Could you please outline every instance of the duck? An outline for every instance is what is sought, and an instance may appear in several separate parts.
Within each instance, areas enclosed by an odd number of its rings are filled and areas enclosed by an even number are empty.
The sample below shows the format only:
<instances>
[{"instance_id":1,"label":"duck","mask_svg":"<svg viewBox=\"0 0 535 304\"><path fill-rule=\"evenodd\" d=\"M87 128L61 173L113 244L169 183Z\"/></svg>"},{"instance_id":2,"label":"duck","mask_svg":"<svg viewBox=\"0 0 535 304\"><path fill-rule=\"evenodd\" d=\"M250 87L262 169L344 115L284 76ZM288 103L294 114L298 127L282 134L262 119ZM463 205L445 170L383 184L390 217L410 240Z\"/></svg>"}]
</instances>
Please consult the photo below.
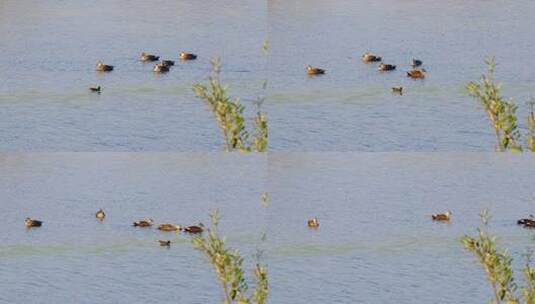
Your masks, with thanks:
<instances>
[{"instance_id":1,"label":"duck","mask_svg":"<svg viewBox=\"0 0 535 304\"><path fill-rule=\"evenodd\" d=\"M378 68L379 71L391 71L396 69L396 65L388 64L381 63Z\"/></svg>"},{"instance_id":2,"label":"duck","mask_svg":"<svg viewBox=\"0 0 535 304\"><path fill-rule=\"evenodd\" d=\"M403 87L399 86L395 86L397 87L392 87L392 92L397 94L402 95L403 93Z\"/></svg>"},{"instance_id":3,"label":"duck","mask_svg":"<svg viewBox=\"0 0 535 304\"><path fill-rule=\"evenodd\" d=\"M531 214L530 213L529 218L527 218L519 219L517 222L518 225L522 225L531 227L535 227L535 220Z\"/></svg>"},{"instance_id":4,"label":"duck","mask_svg":"<svg viewBox=\"0 0 535 304\"><path fill-rule=\"evenodd\" d=\"M174 66L175 64L175 62L171 60L162 60L161 63L162 65L167 67Z\"/></svg>"},{"instance_id":5,"label":"duck","mask_svg":"<svg viewBox=\"0 0 535 304\"><path fill-rule=\"evenodd\" d=\"M140 60L145 62L150 61L158 61L160 57L155 55L150 54L143 52L142 51L140 58Z\"/></svg>"},{"instance_id":6,"label":"duck","mask_svg":"<svg viewBox=\"0 0 535 304\"><path fill-rule=\"evenodd\" d=\"M315 68L310 65L307 65L306 68L307 74L310 75L320 75L325 74L325 70L320 68Z\"/></svg>"},{"instance_id":7,"label":"duck","mask_svg":"<svg viewBox=\"0 0 535 304\"><path fill-rule=\"evenodd\" d=\"M523 225L525 226L523 227L531 227L529 228L535 227L535 220L529 219L526 221L525 221Z\"/></svg>"},{"instance_id":8,"label":"duck","mask_svg":"<svg viewBox=\"0 0 535 304\"><path fill-rule=\"evenodd\" d=\"M378 62L382 60L382 58L381 57L369 52L366 52L366 53L362 55L362 61L365 63L374 62Z\"/></svg>"},{"instance_id":9,"label":"duck","mask_svg":"<svg viewBox=\"0 0 535 304\"><path fill-rule=\"evenodd\" d=\"M104 221L105 216L106 216L104 211L102 210L104 209L100 209L96 212L95 216L97 219L102 221L103 219Z\"/></svg>"},{"instance_id":10,"label":"duck","mask_svg":"<svg viewBox=\"0 0 535 304\"><path fill-rule=\"evenodd\" d=\"M25 220L25 226L28 228L37 227L41 227L43 222L39 220L32 219L28 217Z\"/></svg>"},{"instance_id":11,"label":"duck","mask_svg":"<svg viewBox=\"0 0 535 304\"><path fill-rule=\"evenodd\" d=\"M517 221L517 224L520 225L524 225L526 227L535 227L535 220L531 218L532 219L521 219Z\"/></svg>"},{"instance_id":12,"label":"duck","mask_svg":"<svg viewBox=\"0 0 535 304\"><path fill-rule=\"evenodd\" d=\"M153 220L151 219L144 219L142 220L134 221L133 226L138 227L149 227L153 225Z\"/></svg>"},{"instance_id":13,"label":"duck","mask_svg":"<svg viewBox=\"0 0 535 304\"><path fill-rule=\"evenodd\" d=\"M204 230L204 226L201 222L199 225L194 225L188 226L182 229L185 231L185 232L195 234L202 233Z\"/></svg>"},{"instance_id":14,"label":"duck","mask_svg":"<svg viewBox=\"0 0 535 304\"><path fill-rule=\"evenodd\" d=\"M448 212L435 214L432 215L432 219L435 221L450 221L451 217L451 211L446 211Z\"/></svg>"},{"instance_id":15,"label":"duck","mask_svg":"<svg viewBox=\"0 0 535 304\"><path fill-rule=\"evenodd\" d=\"M171 241L169 240L160 240L158 241L161 247L162 246L170 247L171 243Z\"/></svg>"},{"instance_id":16,"label":"duck","mask_svg":"<svg viewBox=\"0 0 535 304\"><path fill-rule=\"evenodd\" d=\"M101 91L101 87L99 86L93 86L88 89L92 92L99 93L100 95Z\"/></svg>"},{"instance_id":17,"label":"duck","mask_svg":"<svg viewBox=\"0 0 535 304\"><path fill-rule=\"evenodd\" d=\"M197 59L197 55L195 54L183 52L182 51L179 55L179 58L182 60L193 60Z\"/></svg>"},{"instance_id":18,"label":"duck","mask_svg":"<svg viewBox=\"0 0 535 304\"><path fill-rule=\"evenodd\" d=\"M412 66L414 68L421 66L424 63L420 60L416 59L412 59L411 67Z\"/></svg>"},{"instance_id":19,"label":"duck","mask_svg":"<svg viewBox=\"0 0 535 304\"><path fill-rule=\"evenodd\" d=\"M178 225L165 223L166 224L160 224L157 228L158 230L167 231L179 231L181 230L181 226Z\"/></svg>"},{"instance_id":20,"label":"duck","mask_svg":"<svg viewBox=\"0 0 535 304\"><path fill-rule=\"evenodd\" d=\"M317 218L318 217L313 217L315 218L308 219L307 223L308 227L312 228L316 228L319 227L319 222Z\"/></svg>"},{"instance_id":21,"label":"duck","mask_svg":"<svg viewBox=\"0 0 535 304\"><path fill-rule=\"evenodd\" d=\"M153 72L160 73L168 72L170 70L169 66L166 66L162 64L156 64L153 68Z\"/></svg>"},{"instance_id":22,"label":"duck","mask_svg":"<svg viewBox=\"0 0 535 304\"><path fill-rule=\"evenodd\" d=\"M407 72L407 76L414 79L421 79L425 78L426 74L426 70L424 69L413 69Z\"/></svg>"},{"instance_id":23,"label":"duck","mask_svg":"<svg viewBox=\"0 0 535 304\"><path fill-rule=\"evenodd\" d=\"M104 64L103 62L99 61L98 61L96 65L96 70L99 71L107 72L109 71L113 71L114 67L110 65Z\"/></svg>"}]
</instances>

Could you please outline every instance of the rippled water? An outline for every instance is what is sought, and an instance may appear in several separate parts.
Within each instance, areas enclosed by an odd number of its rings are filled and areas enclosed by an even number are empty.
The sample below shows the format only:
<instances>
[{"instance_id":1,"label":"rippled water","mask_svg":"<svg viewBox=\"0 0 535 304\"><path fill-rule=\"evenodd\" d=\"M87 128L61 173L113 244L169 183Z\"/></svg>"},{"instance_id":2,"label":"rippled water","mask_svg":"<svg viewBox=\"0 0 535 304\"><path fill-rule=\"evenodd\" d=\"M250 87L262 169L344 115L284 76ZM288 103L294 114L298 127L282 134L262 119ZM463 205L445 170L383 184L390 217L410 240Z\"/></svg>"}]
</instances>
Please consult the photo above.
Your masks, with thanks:
<instances>
[{"instance_id":1,"label":"rippled water","mask_svg":"<svg viewBox=\"0 0 535 304\"><path fill-rule=\"evenodd\" d=\"M462 88L467 81L477 79L484 70L483 58L495 54L499 63L497 77L504 82L505 95L517 98L521 127L525 127L526 109L524 103L533 92L532 55L535 51L534 2L526 0L513 2L495 1L451 1L445 2L381 0L285 1L211 1L165 2L98 1L89 3L81 1L0 1L0 32L2 55L0 59L0 129L0 151L221 151L221 140L219 131L206 107L191 93L192 84L204 79L210 71L209 59L220 55L224 63L223 75L233 94L241 97L247 106L254 97L265 94L261 89L264 79L269 81L268 99L265 105L270 121L270 149L278 151L489 151L494 143L494 138L482 111ZM153 75L150 64L141 64L137 58L142 51L154 52L165 58L176 59L180 50L199 53L199 60L180 64L166 75ZM364 51L376 51L388 62L399 65L397 71L380 74L374 65L365 65L358 60ZM412 57L421 58L430 75L423 81L412 81L403 76ZM308 78L303 71L306 64L324 67L328 73L322 77ZM100 59L116 66L116 70L107 75L94 72L95 62ZM104 90L102 95L89 94L87 86L100 83ZM404 96L391 95L390 87L395 85L405 86ZM272 51L264 57L261 47L267 37Z\"/></svg>"},{"instance_id":2,"label":"rippled water","mask_svg":"<svg viewBox=\"0 0 535 304\"><path fill-rule=\"evenodd\" d=\"M200 253L192 249L189 236L148 229L136 229L130 225L136 219L150 217L159 223L170 222L185 225L209 222L208 212L217 207L222 215L221 227L226 233L231 244L251 256L260 245L260 237L265 228L266 210L261 207L260 198L265 183L266 162L263 156L203 154L149 154L63 153L59 154L0 154L0 189L2 200L3 219L0 223L0 273L0 303L68 303L75 297L77 303L135 303L145 301L168 303L213 303L219 296L218 286L211 268ZM23 220L27 215L44 221L43 227L29 231L24 228ZM102 223L95 219L94 214L98 208L104 208L108 215ZM173 243L170 249L158 246L157 239L171 239Z\"/></svg>"},{"instance_id":3,"label":"rippled water","mask_svg":"<svg viewBox=\"0 0 535 304\"><path fill-rule=\"evenodd\" d=\"M205 79L211 71L210 59L220 55L224 65L224 81L232 84L232 92L243 98L245 103L258 95L265 77L266 62L262 52L265 28L265 5L257 1L192 1L155 1L143 2L121 1L46 1L0 1L0 35L2 55L0 59L0 129L0 151L220 151L222 143L217 126L204 104L195 98L191 90L192 84ZM144 51L156 53L163 58L178 60L179 51L190 51L200 55L197 61L178 63L167 75L154 75L152 65L139 62L139 54ZM115 66L115 71L103 74L95 72L95 64L98 59ZM103 89L102 95L90 94L87 87L100 84Z\"/></svg>"},{"instance_id":4,"label":"rippled water","mask_svg":"<svg viewBox=\"0 0 535 304\"><path fill-rule=\"evenodd\" d=\"M269 262L272 286L271 300L276 303L321 303L487 303L492 292L484 277L484 271L477 265L474 257L462 248L460 237L466 233L474 233L479 224L479 211L488 207L493 217L489 228L499 236L500 245L506 245L515 258L515 269L523 267L523 253L533 245L533 231L520 228L515 224L518 218L533 212L535 201L533 178L535 167L532 157L512 156L493 154L417 154L397 153L313 154L271 154L269 161L269 187L272 201L269 216ZM429 214L450 209L453 214L451 224L433 223ZM320 227L316 231L307 229L305 218L318 216ZM517 270L520 284L522 274Z\"/></svg>"},{"instance_id":5,"label":"rippled water","mask_svg":"<svg viewBox=\"0 0 535 304\"><path fill-rule=\"evenodd\" d=\"M221 228L232 246L240 249L251 268L257 249L265 249L264 260L270 268L271 303L356 303L395 302L400 303L428 302L461 303L484 303L490 293L482 272L471 255L462 249L459 239L464 233L472 233L479 224L478 214L482 208L489 208L493 216L491 227L515 256L516 268L522 265L521 255L533 242L533 232L516 226L515 219L533 212L534 196L532 181L535 164L529 156L512 156L496 154L335 154L297 154L271 153L269 157L254 155L139 153L40 153L34 154L1 154L0 159L0 187L2 194L3 219L0 223L0 270L4 279L0 282L0 302L69 302L73 294L81 303L124 303L141 301L199 303L213 303L220 296L214 274L200 253L191 248L188 236L134 228L129 223L141 217L152 217L158 222L176 222L182 224L208 222L207 212L218 207L223 215ZM432 223L429 214L449 209L454 213L451 224ZM23 219L28 215L45 221L44 227L29 231L24 228ZM321 227L316 231L306 228L306 218L318 215ZM102 207L109 215L102 224L94 219L94 212ZM162 237L176 241L170 249L160 247L156 241ZM268 190L270 198L268 209L262 207L259 199L262 192ZM263 243L259 238L265 232L268 239Z\"/></svg>"},{"instance_id":6,"label":"rippled water","mask_svg":"<svg viewBox=\"0 0 535 304\"><path fill-rule=\"evenodd\" d=\"M458 241L463 234L476 231L480 209L489 208L493 216L491 228L514 256L518 276L523 252L533 244L533 232L519 228L514 221L534 212L533 156L486 153L462 153L458 151L491 151L495 140L483 112L462 88L467 81L477 79L484 70L483 57L494 54L498 60L497 78L503 81L505 95L517 99L521 129L525 128L526 101L533 91L532 55L535 51L534 1L469 1L270 0L146 1L0 1L0 205L3 215L0 225L0 303L78 303L129 303L133 302L214 303L220 294L214 273L200 253L191 248L190 236L131 227L131 222L142 217L181 224L209 223L208 211L218 207L223 215L221 226L231 246L241 249L250 270L257 250L265 249L264 260L270 267L270 303L484 303L491 293L481 269ZM191 86L211 73L210 59L219 55L223 60L223 80L248 107L247 116L253 115L252 99L266 94L270 133L269 155L223 154L220 132L208 108L194 97ZM156 75L137 58L145 50L176 61L180 50L199 54L198 61L178 63L169 74ZM382 74L358 59L366 50L379 53L399 70ZM413 56L423 60L429 76L423 81L412 81L403 76ZM450 209L454 215L451 224L432 223L429 214ZM44 227L27 231L22 222L27 215L44 220ZM115 65L115 72L102 74L93 71L97 59ZM304 67L309 64L328 69L322 77L306 77ZM305 219L317 215L321 228L309 231ZM101 223L94 219L96 209L104 208L109 216ZM260 195L267 190L271 200L267 209L261 206ZM87 86L100 84L104 91L99 95L88 93ZM403 85L404 96L391 95L390 86ZM160 247L156 240L166 238L174 242L170 249ZM263 55L262 44L267 37L270 48L269 56ZM268 91L262 90L263 81L268 80Z\"/></svg>"},{"instance_id":7,"label":"rippled water","mask_svg":"<svg viewBox=\"0 0 535 304\"><path fill-rule=\"evenodd\" d=\"M499 65L495 76L504 82L505 94L516 99L520 107L520 123L525 127L526 112L525 103L533 92L534 84L532 55L535 51L535 21L531 16L535 10L534 1L456 1L336 0L332 1L306 0L283 1L268 0L268 21L272 53L269 66L270 92L270 116L272 120L272 149L303 151L489 151L494 139L483 112L463 89L465 83L479 78L486 68L483 61L486 56L495 55ZM375 64L365 65L359 58L366 50L381 54L385 62L398 65L395 72L379 73ZM423 81L413 81L404 75L413 56L422 60L429 76ZM327 69L326 75L312 78L306 76L304 70L306 63ZM391 95L390 87L403 85L405 94L401 96Z\"/></svg>"}]
</instances>

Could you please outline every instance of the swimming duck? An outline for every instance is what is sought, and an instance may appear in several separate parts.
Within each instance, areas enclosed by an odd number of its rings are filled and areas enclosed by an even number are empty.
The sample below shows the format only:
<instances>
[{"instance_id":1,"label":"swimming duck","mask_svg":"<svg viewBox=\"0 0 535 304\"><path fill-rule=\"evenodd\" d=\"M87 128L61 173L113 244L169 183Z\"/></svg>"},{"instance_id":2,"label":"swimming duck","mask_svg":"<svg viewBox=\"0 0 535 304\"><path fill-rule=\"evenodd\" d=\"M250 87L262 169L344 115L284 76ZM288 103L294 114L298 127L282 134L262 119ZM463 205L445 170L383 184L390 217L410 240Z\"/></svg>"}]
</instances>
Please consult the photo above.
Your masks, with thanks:
<instances>
[{"instance_id":1,"label":"swimming duck","mask_svg":"<svg viewBox=\"0 0 535 304\"><path fill-rule=\"evenodd\" d=\"M425 78L426 74L426 70L424 69L413 69L407 72L407 76L414 79L421 79Z\"/></svg>"},{"instance_id":2,"label":"swimming duck","mask_svg":"<svg viewBox=\"0 0 535 304\"><path fill-rule=\"evenodd\" d=\"M101 209L99 209L96 213L95 215L97 219L102 221L105 217L106 216L103 210Z\"/></svg>"},{"instance_id":3,"label":"swimming duck","mask_svg":"<svg viewBox=\"0 0 535 304\"><path fill-rule=\"evenodd\" d=\"M159 230L166 231L180 231L181 229L182 228L178 225L165 223L166 224L160 224L157 229Z\"/></svg>"},{"instance_id":4,"label":"swimming duck","mask_svg":"<svg viewBox=\"0 0 535 304\"><path fill-rule=\"evenodd\" d=\"M382 58L381 57L369 52L366 52L366 53L362 55L362 61L365 63L374 62L378 62L382 60Z\"/></svg>"},{"instance_id":5,"label":"swimming duck","mask_svg":"<svg viewBox=\"0 0 535 304\"><path fill-rule=\"evenodd\" d=\"M420 60L416 59L412 59L412 64L410 65L414 68L421 66L424 63Z\"/></svg>"},{"instance_id":6,"label":"swimming duck","mask_svg":"<svg viewBox=\"0 0 535 304\"><path fill-rule=\"evenodd\" d=\"M113 66L104 64L103 62L99 61L98 61L96 65L96 71L104 71L104 72L108 71L112 71L114 68Z\"/></svg>"},{"instance_id":7,"label":"swimming duck","mask_svg":"<svg viewBox=\"0 0 535 304\"><path fill-rule=\"evenodd\" d=\"M444 213L434 214L432 215L432 219L436 221L449 221L451 217L451 211L448 211Z\"/></svg>"},{"instance_id":8,"label":"swimming duck","mask_svg":"<svg viewBox=\"0 0 535 304\"><path fill-rule=\"evenodd\" d=\"M89 90L92 92L101 93L101 87L99 86L92 86L94 87L90 87Z\"/></svg>"},{"instance_id":9,"label":"swimming duck","mask_svg":"<svg viewBox=\"0 0 535 304\"><path fill-rule=\"evenodd\" d=\"M142 51L140 58L141 61L157 61L159 60L159 56L154 55L143 52Z\"/></svg>"},{"instance_id":10,"label":"swimming duck","mask_svg":"<svg viewBox=\"0 0 535 304\"><path fill-rule=\"evenodd\" d=\"M312 228L316 228L319 227L319 222L317 218L318 217L314 217L314 218L309 219L307 222L308 227Z\"/></svg>"},{"instance_id":11,"label":"swimming duck","mask_svg":"<svg viewBox=\"0 0 535 304\"><path fill-rule=\"evenodd\" d=\"M315 68L309 65L307 65L306 68L307 74L310 75L320 75L325 74L325 69Z\"/></svg>"},{"instance_id":12,"label":"swimming duck","mask_svg":"<svg viewBox=\"0 0 535 304\"><path fill-rule=\"evenodd\" d=\"M175 62L171 60L162 60L161 63L162 65L167 67L174 66L175 64Z\"/></svg>"},{"instance_id":13,"label":"swimming duck","mask_svg":"<svg viewBox=\"0 0 535 304\"><path fill-rule=\"evenodd\" d=\"M389 71L394 70L396 69L396 65L387 64L381 63L378 68L379 71Z\"/></svg>"},{"instance_id":14,"label":"swimming duck","mask_svg":"<svg viewBox=\"0 0 535 304\"><path fill-rule=\"evenodd\" d=\"M43 222L39 220L32 219L28 217L25 220L25 226L28 228L37 227L41 227Z\"/></svg>"},{"instance_id":15,"label":"swimming duck","mask_svg":"<svg viewBox=\"0 0 535 304\"><path fill-rule=\"evenodd\" d=\"M397 87L392 87L392 92L401 95L403 94L403 87L399 86L395 86Z\"/></svg>"},{"instance_id":16,"label":"swimming duck","mask_svg":"<svg viewBox=\"0 0 535 304\"><path fill-rule=\"evenodd\" d=\"M204 226L201 222L198 226L194 225L183 228L184 231L190 233L195 234L202 233L204 230Z\"/></svg>"},{"instance_id":17,"label":"swimming duck","mask_svg":"<svg viewBox=\"0 0 535 304\"><path fill-rule=\"evenodd\" d=\"M171 69L169 67L162 64L156 64L153 68L153 72L160 73L167 72Z\"/></svg>"},{"instance_id":18,"label":"swimming duck","mask_svg":"<svg viewBox=\"0 0 535 304\"><path fill-rule=\"evenodd\" d=\"M160 246L165 246L170 247L171 241L169 240L159 240Z\"/></svg>"},{"instance_id":19,"label":"swimming duck","mask_svg":"<svg viewBox=\"0 0 535 304\"><path fill-rule=\"evenodd\" d=\"M195 60L197 57L197 55L190 53L181 52L179 55L180 59L183 60Z\"/></svg>"},{"instance_id":20,"label":"swimming duck","mask_svg":"<svg viewBox=\"0 0 535 304\"><path fill-rule=\"evenodd\" d=\"M134 221L133 226L138 227L149 227L153 225L153 220L151 219L144 219L142 220Z\"/></svg>"},{"instance_id":21,"label":"swimming duck","mask_svg":"<svg viewBox=\"0 0 535 304\"><path fill-rule=\"evenodd\" d=\"M517 224L522 225L524 225L526 227L535 227L535 220L531 218L532 219L521 219L517 221Z\"/></svg>"},{"instance_id":22,"label":"swimming duck","mask_svg":"<svg viewBox=\"0 0 535 304\"><path fill-rule=\"evenodd\" d=\"M527 218L519 219L517 222L518 225L522 225L530 227L535 227L535 218L534 220L533 215L530 214L529 218Z\"/></svg>"}]
</instances>

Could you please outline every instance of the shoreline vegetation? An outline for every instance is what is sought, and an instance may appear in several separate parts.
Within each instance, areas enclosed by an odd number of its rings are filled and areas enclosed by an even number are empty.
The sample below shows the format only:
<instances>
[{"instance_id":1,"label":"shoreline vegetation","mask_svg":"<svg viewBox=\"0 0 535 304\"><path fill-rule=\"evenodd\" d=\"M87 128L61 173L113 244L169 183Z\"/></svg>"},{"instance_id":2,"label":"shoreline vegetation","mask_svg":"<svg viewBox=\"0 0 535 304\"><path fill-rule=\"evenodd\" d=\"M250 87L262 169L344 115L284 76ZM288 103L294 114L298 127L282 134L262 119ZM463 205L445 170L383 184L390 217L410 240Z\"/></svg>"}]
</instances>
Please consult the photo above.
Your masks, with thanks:
<instances>
[{"instance_id":1,"label":"shoreline vegetation","mask_svg":"<svg viewBox=\"0 0 535 304\"><path fill-rule=\"evenodd\" d=\"M217 120L225 141L225 151L262 152L267 151L268 137L267 118L261 110L262 98L256 103L258 108L254 122L254 136L245 125L244 108L238 98L229 98L228 86L222 85L220 80L221 62L218 58L211 61L213 70L207 85L199 83L192 87L198 98L207 102ZM194 247L205 255L214 268L223 292L223 303L228 304L236 303L247 304L251 303L264 304L267 300L269 291L266 266L257 263L254 271L255 279L255 288L253 294L248 294L248 286L244 277L242 266L244 260L239 251L226 248L225 238L219 235L217 228L220 217L216 210L211 215L212 227L208 229L208 236L197 236L192 240ZM516 152L528 151L535 152L535 116L534 112L535 102L532 98L528 103L529 109L525 139L526 147L521 144L521 132L518 126L517 106L512 99L506 100L501 94L501 86L493 80L496 63L494 58L489 58L485 61L487 65L487 73L482 76L479 82L471 82L466 85L469 94L479 101L487 115L495 132L497 142L496 151L501 152L507 151ZM486 209L480 215L484 228L478 228L476 236L465 235L461 240L465 248L476 256L484 269L494 294L491 303L521 304L520 298L516 293L518 288L513 276L512 263L513 259L506 250L500 252L497 248L496 237L489 234L486 229L490 216ZM525 304L535 304L535 269L530 264L531 252L527 253L525 267L523 271L527 285L520 290ZM267 81L262 88L266 90ZM262 199L267 203L267 197ZM446 219L449 221L449 211Z\"/></svg>"},{"instance_id":2,"label":"shoreline vegetation","mask_svg":"<svg viewBox=\"0 0 535 304\"><path fill-rule=\"evenodd\" d=\"M522 147L521 140L522 135L518 125L518 120L516 112L518 108L513 99L505 99L501 93L501 85L494 80L494 72L497 64L493 56L485 60L487 67L487 73L482 75L478 82L469 82L466 87L470 95L478 100L486 113L495 133L497 144L495 150L499 152L509 151L514 152L521 152L525 150L535 152L535 119L534 108L535 100L531 99L528 103L530 109L527 120L527 130L525 136L526 147Z\"/></svg>"},{"instance_id":3,"label":"shoreline vegetation","mask_svg":"<svg viewBox=\"0 0 535 304\"><path fill-rule=\"evenodd\" d=\"M221 67L221 62L219 58L211 60L212 68L212 75L208 77L208 84L197 83L193 86L193 90L197 96L208 104L216 119L222 132L225 143L225 151L229 152L233 151L248 152L266 152L268 147L268 122L266 114L260 109L264 99L260 99L256 102L257 108L256 115L253 121L253 130L246 125L244 116L245 106L240 102L239 98L231 98L229 95L229 88L221 83L220 79ZM264 82L263 88L265 89L266 83Z\"/></svg>"},{"instance_id":4,"label":"shoreline vegetation","mask_svg":"<svg viewBox=\"0 0 535 304\"><path fill-rule=\"evenodd\" d=\"M490 218L488 210L483 210L480 215L482 223L482 227L478 228L475 236L466 235L460 240L466 249L474 254L485 271L493 292L493 298L490 303L499 304L503 303L510 304L521 304L519 303L531 304L535 304L535 269L531 264L531 258L533 254L529 249L525 256L526 260L523 272L526 285L520 289L522 297L524 301L521 302L517 292L518 286L515 280L512 265L513 259L507 250L502 250L497 247L497 237L489 233L487 229Z\"/></svg>"},{"instance_id":5,"label":"shoreline vegetation","mask_svg":"<svg viewBox=\"0 0 535 304\"><path fill-rule=\"evenodd\" d=\"M226 304L266 304L269 292L268 277L267 266L260 263L260 252L257 256L257 262L254 269L254 289L252 293L250 292L243 268L244 259L238 250L232 249L227 247L225 238L220 235L218 231L218 226L220 218L219 212L215 210L210 215L212 223L210 228L207 229L207 236L203 235L197 236L192 239L193 246L205 255L215 271L223 293L223 303Z\"/></svg>"}]
</instances>

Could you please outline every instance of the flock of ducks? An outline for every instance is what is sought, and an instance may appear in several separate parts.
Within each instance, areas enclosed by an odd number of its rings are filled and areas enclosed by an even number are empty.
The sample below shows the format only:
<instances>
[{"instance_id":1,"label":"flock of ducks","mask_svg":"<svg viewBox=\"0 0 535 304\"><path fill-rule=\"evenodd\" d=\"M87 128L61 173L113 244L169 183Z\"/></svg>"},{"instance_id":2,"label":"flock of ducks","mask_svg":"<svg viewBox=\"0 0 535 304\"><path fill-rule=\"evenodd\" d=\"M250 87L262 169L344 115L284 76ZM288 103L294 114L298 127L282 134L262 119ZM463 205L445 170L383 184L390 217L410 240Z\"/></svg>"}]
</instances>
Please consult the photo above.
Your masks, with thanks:
<instances>
[{"instance_id":1,"label":"flock of ducks","mask_svg":"<svg viewBox=\"0 0 535 304\"><path fill-rule=\"evenodd\" d=\"M384 63L382 61L382 57L367 51L361 58L365 64L381 62L378 66L378 70L382 72L396 70L396 65ZM411 63L412 70L407 71L407 77L414 79L422 79L426 77L426 70L420 66L424 63L420 60L414 58ZM162 60L153 66L153 72L158 73L162 73L169 72L171 67L175 65L175 61L171 60ZM326 73L326 69L306 65L306 71L309 76L322 75ZM160 60L160 56L143 52L141 52L140 61L145 62L155 62ZM109 72L114 70L114 66L105 64L99 60L96 65L96 71L103 72ZM182 52L178 55L180 60L184 61L197 59L197 54ZM399 86L392 87L392 92L401 95L403 94L403 87ZM95 86L89 88L91 92L101 93L101 86Z\"/></svg>"},{"instance_id":2,"label":"flock of ducks","mask_svg":"<svg viewBox=\"0 0 535 304\"><path fill-rule=\"evenodd\" d=\"M162 73L169 72L171 67L175 65L175 61L171 60L162 60L153 66L153 72L158 73ZM141 62L155 62L160 60L160 56L155 55L144 52L142 52L139 58ZM99 60L96 65L96 71L103 72L110 72L114 70L114 66L106 64ZM182 52L178 55L180 60L185 61L193 60L197 59L197 54ZM92 92L100 94L102 90L100 86L93 86L88 89Z\"/></svg>"},{"instance_id":3,"label":"flock of ducks","mask_svg":"<svg viewBox=\"0 0 535 304\"><path fill-rule=\"evenodd\" d=\"M199 234L203 233L204 229L204 225L200 222L198 225L182 226L176 224L168 223L162 223L157 226L157 229L161 231L172 232L181 232L181 231L192 234ZM151 228L154 224L154 220L149 218L145 219L134 221L132 225L135 227L144 228ZM25 226L29 229L37 227L41 227L43 225L43 221L27 217L25 220ZM106 216L105 212L100 208L95 214L96 219L100 221L104 220ZM169 247L171 244L171 240L159 240L159 245Z\"/></svg>"},{"instance_id":4,"label":"flock of ducks","mask_svg":"<svg viewBox=\"0 0 535 304\"><path fill-rule=\"evenodd\" d=\"M199 225L183 226L185 227L176 224L166 223L162 223L157 226L158 230L169 232L181 232L181 231L192 234L201 234L204 230L204 226L201 222ZM430 218L434 221L445 222L449 222L451 219L452 211L445 211L447 212L432 214ZM535 228L535 217L531 214L528 218L524 218L517 221L517 224L529 228ZM146 228L154 226L154 219L141 219L132 223L134 227ZM43 223L42 221L27 217L25 220L25 226L28 228L41 227ZM318 229L320 224L317 217L307 219L307 225L309 228ZM102 209L100 209L96 212L95 217L102 222L105 219L106 215ZM159 240L160 246L170 246L171 242L170 240Z\"/></svg>"},{"instance_id":5,"label":"flock of ducks","mask_svg":"<svg viewBox=\"0 0 535 304\"><path fill-rule=\"evenodd\" d=\"M392 71L396 69L396 65L384 63L382 61L382 57L372 53L367 52L360 57L365 64L381 62L378 67L378 70L382 72L387 71ZM414 79L422 79L426 77L426 70L421 67L423 63L422 61L417 59L413 59L411 63L412 70L407 71L407 77ZM311 66L307 64L306 69L307 74L311 76L318 75L322 75L326 73L326 70L321 68ZM397 87L392 87L392 92L398 94L402 95L404 89L400 86L395 86Z\"/></svg>"}]
</instances>

